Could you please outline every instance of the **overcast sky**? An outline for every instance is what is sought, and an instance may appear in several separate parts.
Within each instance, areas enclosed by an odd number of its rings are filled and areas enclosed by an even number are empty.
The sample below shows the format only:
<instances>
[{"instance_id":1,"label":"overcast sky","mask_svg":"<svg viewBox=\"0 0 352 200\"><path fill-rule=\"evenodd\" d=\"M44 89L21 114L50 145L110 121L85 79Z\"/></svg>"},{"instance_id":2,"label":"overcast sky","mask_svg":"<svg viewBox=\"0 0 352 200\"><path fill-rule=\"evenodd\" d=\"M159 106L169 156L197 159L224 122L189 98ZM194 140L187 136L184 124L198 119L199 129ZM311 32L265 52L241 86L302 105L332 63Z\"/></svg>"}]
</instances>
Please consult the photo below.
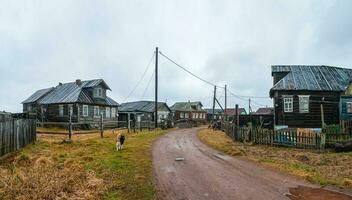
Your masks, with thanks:
<instances>
[{"instance_id":1,"label":"overcast sky","mask_svg":"<svg viewBox=\"0 0 352 200\"><path fill-rule=\"evenodd\" d=\"M0 1L0 110L18 112L22 110L21 102L39 89L55 86L60 82L71 82L78 78L83 80L90 79L103 78L113 90L107 94L118 102L138 100L153 100L154 81L146 88L154 67L153 63L139 86L129 98L125 100L145 70L156 46L164 53L196 74L218 85L227 84L232 92L239 95L268 96L272 83L270 66L274 64L323 64L350 68L352 60L352 1L347 0L331 1L287 0L283 1L271 0L216 1L210 0L136 1L130 0L122 1L81 1L77 0L39 1ZM200 100L207 107L211 107L213 88L189 75L162 57L159 59L160 77L160 100L172 105L175 101ZM229 97L229 107L233 107L237 102L242 107L248 107L248 102L234 97ZM262 104L272 106L271 99L253 99L255 108ZM219 90L218 97L224 91ZM142 93L147 88L144 98Z\"/></svg>"}]
</instances>

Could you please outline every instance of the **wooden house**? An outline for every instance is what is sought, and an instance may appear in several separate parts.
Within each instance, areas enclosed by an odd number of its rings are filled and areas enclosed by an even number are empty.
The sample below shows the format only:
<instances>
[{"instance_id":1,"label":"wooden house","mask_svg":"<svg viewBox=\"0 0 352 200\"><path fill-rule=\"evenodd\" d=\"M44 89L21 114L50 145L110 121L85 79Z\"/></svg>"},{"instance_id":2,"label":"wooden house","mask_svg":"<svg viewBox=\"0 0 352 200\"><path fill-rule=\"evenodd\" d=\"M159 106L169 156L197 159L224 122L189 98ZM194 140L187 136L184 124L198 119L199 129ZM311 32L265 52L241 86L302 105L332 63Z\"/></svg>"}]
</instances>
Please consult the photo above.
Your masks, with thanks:
<instances>
[{"instance_id":1,"label":"wooden house","mask_svg":"<svg viewBox=\"0 0 352 200\"><path fill-rule=\"evenodd\" d=\"M348 121L352 121L352 82L350 82L349 85L343 94L341 95L340 100L340 120Z\"/></svg>"},{"instance_id":2,"label":"wooden house","mask_svg":"<svg viewBox=\"0 0 352 200\"><path fill-rule=\"evenodd\" d=\"M257 115L273 115L274 113L274 108L272 107L260 107L262 108L258 108L254 114Z\"/></svg>"},{"instance_id":3,"label":"wooden house","mask_svg":"<svg viewBox=\"0 0 352 200\"><path fill-rule=\"evenodd\" d=\"M155 102L153 101L134 101L136 102L132 102L122 103L119 108L119 121L127 121L129 115L131 121L139 122L144 121L154 121L155 115ZM164 120L169 120L171 117L171 110L166 103L162 102L158 102L158 123L160 123Z\"/></svg>"},{"instance_id":4,"label":"wooden house","mask_svg":"<svg viewBox=\"0 0 352 200\"><path fill-rule=\"evenodd\" d=\"M55 87L39 90L34 93L28 98L22 102L24 112L33 112L37 113L38 119L39 121L48 122L68 122L70 113L72 114L72 122L88 123L93 122L99 122L102 114L105 121L117 121L117 109L119 104L111 98L107 96L107 90L111 90L110 88L103 79L90 80L84 81L78 79L74 82L66 83L60 83Z\"/></svg>"},{"instance_id":5,"label":"wooden house","mask_svg":"<svg viewBox=\"0 0 352 200\"><path fill-rule=\"evenodd\" d=\"M323 119L325 124L338 124L340 119L339 112L340 97L346 89L352 76L352 70L350 69L327 66L290 65L276 65L272 67L273 86L270 91L270 97L273 98L275 125L278 126L282 126L308 128L317 128L322 127Z\"/></svg>"},{"instance_id":6,"label":"wooden house","mask_svg":"<svg viewBox=\"0 0 352 200\"><path fill-rule=\"evenodd\" d=\"M171 107L172 113L173 111L173 116L175 121L182 120L190 120L195 121L201 123L206 123L206 116L207 112L203 109L203 107L202 103L198 101L194 102L187 101L189 102L177 102L172 106Z\"/></svg>"}]
</instances>

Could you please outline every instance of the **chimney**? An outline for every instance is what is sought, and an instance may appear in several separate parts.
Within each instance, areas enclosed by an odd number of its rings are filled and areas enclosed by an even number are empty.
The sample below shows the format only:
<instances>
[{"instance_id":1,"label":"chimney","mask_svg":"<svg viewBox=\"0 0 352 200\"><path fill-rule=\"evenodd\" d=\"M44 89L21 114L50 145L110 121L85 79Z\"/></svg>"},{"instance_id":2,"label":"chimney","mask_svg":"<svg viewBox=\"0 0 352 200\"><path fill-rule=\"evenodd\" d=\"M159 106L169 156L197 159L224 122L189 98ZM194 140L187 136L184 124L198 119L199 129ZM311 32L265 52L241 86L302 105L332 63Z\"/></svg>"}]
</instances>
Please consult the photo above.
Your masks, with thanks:
<instances>
[{"instance_id":1,"label":"chimney","mask_svg":"<svg viewBox=\"0 0 352 200\"><path fill-rule=\"evenodd\" d=\"M76 85L81 86L82 84L81 80L80 79L76 79L75 83L76 81Z\"/></svg>"},{"instance_id":2,"label":"chimney","mask_svg":"<svg viewBox=\"0 0 352 200\"><path fill-rule=\"evenodd\" d=\"M62 84L63 83L59 82L59 86L62 86Z\"/></svg>"}]
</instances>

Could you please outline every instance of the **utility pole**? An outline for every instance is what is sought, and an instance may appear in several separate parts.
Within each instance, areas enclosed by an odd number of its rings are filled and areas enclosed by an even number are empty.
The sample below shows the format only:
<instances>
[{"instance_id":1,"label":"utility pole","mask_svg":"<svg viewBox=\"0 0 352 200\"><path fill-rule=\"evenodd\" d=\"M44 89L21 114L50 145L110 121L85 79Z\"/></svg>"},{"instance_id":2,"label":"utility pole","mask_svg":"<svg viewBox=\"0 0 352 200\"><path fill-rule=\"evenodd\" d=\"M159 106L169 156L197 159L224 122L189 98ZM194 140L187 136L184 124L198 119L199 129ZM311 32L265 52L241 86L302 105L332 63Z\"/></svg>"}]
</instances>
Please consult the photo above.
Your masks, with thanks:
<instances>
[{"instance_id":1,"label":"utility pole","mask_svg":"<svg viewBox=\"0 0 352 200\"><path fill-rule=\"evenodd\" d=\"M213 118L212 120L214 123L215 117L215 108L216 94L216 86L214 86L214 91L213 102L212 117Z\"/></svg>"},{"instance_id":2,"label":"utility pole","mask_svg":"<svg viewBox=\"0 0 352 200\"><path fill-rule=\"evenodd\" d=\"M248 111L249 114L251 114L251 99L249 98Z\"/></svg>"},{"instance_id":3,"label":"utility pole","mask_svg":"<svg viewBox=\"0 0 352 200\"><path fill-rule=\"evenodd\" d=\"M158 126L157 124L158 116L158 47L156 47L155 56L155 121L154 119L155 123L155 128L159 127Z\"/></svg>"},{"instance_id":4,"label":"utility pole","mask_svg":"<svg viewBox=\"0 0 352 200\"><path fill-rule=\"evenodd\" d=\"M226 122L227 120L227 86L225 83L225 104L224 115Z\"/></svg>"}]
</instances>

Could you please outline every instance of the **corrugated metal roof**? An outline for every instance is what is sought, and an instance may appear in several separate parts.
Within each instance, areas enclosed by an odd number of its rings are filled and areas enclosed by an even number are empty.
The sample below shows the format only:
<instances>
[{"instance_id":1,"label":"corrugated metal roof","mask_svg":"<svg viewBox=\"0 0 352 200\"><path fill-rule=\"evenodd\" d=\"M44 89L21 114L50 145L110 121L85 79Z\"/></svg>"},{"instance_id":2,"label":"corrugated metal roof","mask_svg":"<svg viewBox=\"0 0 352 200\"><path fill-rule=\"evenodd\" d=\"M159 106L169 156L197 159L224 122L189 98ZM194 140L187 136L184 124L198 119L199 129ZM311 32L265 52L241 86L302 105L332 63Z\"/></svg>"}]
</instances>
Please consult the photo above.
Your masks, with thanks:
<instances>
[{"instance_id":1,"label":"corrugated metal roof","mask_svg":"<svg viewBox=\"0 0 352 200\"><path fill-rule=\"evenodd\" d=\"M77 85L76 82L72 82L68 83L60 84L54 88L51 88L51 90L42 96L42 98L38 100L39 105L40 104L46 104L67 103L76 103L76 102L92 104L97 104L91 97L90 96L87 90L84 89L98 86L102 84L106 89L110 89L107 85L104 80L100 79L97 79L95 80L82 81L80 85ZM118 105L118 103L109 97L108 96L105 102L99 102L98 104L113 105ZM39 95L33 94L29 99L33 96L37 96ZM35 93L37 93L43 90L40 90Z\"/></svg>"},{"instance_id":2,"label":"corrugated metal roof","mask_svg":"<svg viewBox=\"0 0 352 200\"><path fill-rule=\"evenodd\" d=\"M271 89L271 91L280 90L303 90L326 91L344 91L352 78L352 69L341 68L337 67L327 66L318 66L296 65L290 66L272 66L272 73L279 72L288 72L288 74L274 85Z\"/></svg>"},{"instance_id":3,"label":"corrugated metal roof","mask_svg":"<svg viewBox=\"0 0 352 200\"><path fill-rule=\"evenodd\" d=\"M254 113L256 114L265 115L269 115L274 113L274 108L270 107L267 107L263 108L258 108L256 112Z\"/></svg>"},{"instance_id":4,"label":"corrugated metal roof","mask_svg":"<svg viewBox=\"0 0 352 200\"><path fill-rule=\"evenodd\" d=\"M37 91L34 93L28 98L21 103L33 103L35 102L48 93L54 89L55 88L45 88L47 89L42 89Z\"/></svg>"},{"instance_id":5,"label":"corrugated metal roof","mask_svg":"<svg viewBox=\"0 0 352 200\"><path fill-rule=\"evenodd\" d=\"M201 102L199 101L195 101L197 102L176 102L172 107L171 105L171 110L174 111L206 111L202 109L197 110L197 109L193 107L196 107L198 105L199 105L203 106Z\"/></svg>"},{"instance_id":6,"label":"corrugated metal roof","mask_svg":"<svg viewBox=\"0 0 352 200\"><path fill-rule=\"evenodd\" d=\"M120 105L119 112L150 112L150 113L155 111L155 102L153 101L138 101L134 102L131 102L123 103ZM171 112L170 108L169 108L165 102L158 102L158 111L167 111Z\"/></svg>"}]
</instances>

